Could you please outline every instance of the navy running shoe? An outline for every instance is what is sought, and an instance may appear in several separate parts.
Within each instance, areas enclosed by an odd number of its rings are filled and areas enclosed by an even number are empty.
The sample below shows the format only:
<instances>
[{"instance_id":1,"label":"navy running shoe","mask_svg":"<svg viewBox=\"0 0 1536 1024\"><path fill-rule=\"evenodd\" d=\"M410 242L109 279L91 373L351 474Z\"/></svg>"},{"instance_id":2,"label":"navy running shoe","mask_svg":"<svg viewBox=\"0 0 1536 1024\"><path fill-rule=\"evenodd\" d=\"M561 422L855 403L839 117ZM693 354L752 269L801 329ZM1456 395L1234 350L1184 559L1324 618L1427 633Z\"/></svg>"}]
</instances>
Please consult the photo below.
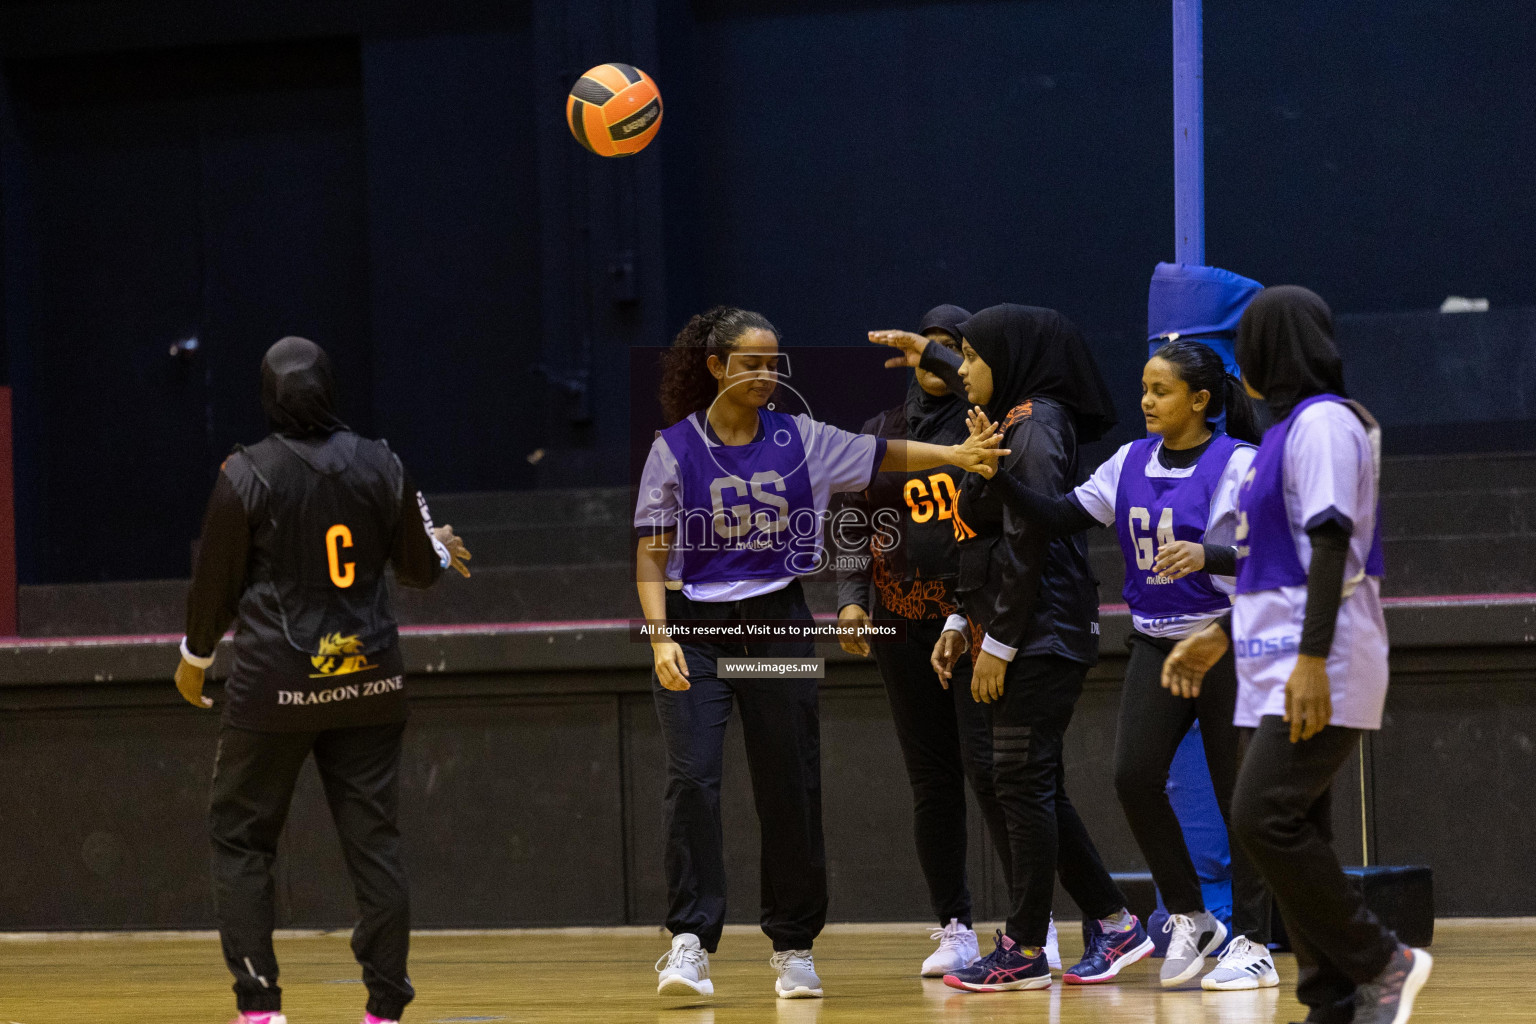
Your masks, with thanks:
<instances>
[{"instance_id":1,"label":"navy running shoe","mask_svg":"<svg viewBox=\"0 0 1536 1024\"><path fill-rule=\"evenodd\" d=\"M1137 918L1134 927L1126 931L1106 932L1096 920L1090 924L1090 941L1081 961L1063 975L1066 984L1081 985L1106 983L1112 980L1126 967L1150 956L1154 950L1154 943Z\"/></svg>"},{"instance_id":2,"label":"navy running shoe","mask_svg":"<svg viewBox=\"0 0 1536 1024\"><path fill-rule=\"evenodd\" d=\"M950 987L972 992L994 992L1049 988L1052 983L1052 976L1043 950L1034 956L1025 956L1012 939L997 931L996 946L993 952L970 966L944 975L943 982Z\"/></svg>"}]
</instances>

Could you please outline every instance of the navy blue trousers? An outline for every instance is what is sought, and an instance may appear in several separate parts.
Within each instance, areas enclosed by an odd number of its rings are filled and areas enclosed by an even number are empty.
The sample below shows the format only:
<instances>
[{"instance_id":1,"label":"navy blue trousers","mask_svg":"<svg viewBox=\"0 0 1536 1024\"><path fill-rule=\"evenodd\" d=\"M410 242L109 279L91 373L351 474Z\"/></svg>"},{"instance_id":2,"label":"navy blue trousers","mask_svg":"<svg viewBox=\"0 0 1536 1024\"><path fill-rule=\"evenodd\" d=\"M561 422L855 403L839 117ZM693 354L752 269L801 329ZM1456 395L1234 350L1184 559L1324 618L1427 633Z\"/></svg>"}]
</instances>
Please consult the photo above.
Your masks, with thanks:
<instances>
[{"instance_id":1,"label":"navy blue trousers","mask_svg":"<svg viewBox=\"0 0 1536 1024\"><path fill-rule=\"evenodd\" d=\"M715 668L719 657L813 657L813 641L770 643L683 643L691 687L685 691L664 690L653 674L653 691L667 758L665 871L669 898L667 927L673 934L694 933L708 952L716 951L726 916L726 885L720 793L726 730L734 704L739 707L761 836L761 926L776 950L809 949L826 921L827 885L822 822L817 679L720 679ZM798 581L783 590L738 602L707 603L690 601L679 592L667 592L668 621L691 619L813 621Z\"/></svg>"}]
</instances>

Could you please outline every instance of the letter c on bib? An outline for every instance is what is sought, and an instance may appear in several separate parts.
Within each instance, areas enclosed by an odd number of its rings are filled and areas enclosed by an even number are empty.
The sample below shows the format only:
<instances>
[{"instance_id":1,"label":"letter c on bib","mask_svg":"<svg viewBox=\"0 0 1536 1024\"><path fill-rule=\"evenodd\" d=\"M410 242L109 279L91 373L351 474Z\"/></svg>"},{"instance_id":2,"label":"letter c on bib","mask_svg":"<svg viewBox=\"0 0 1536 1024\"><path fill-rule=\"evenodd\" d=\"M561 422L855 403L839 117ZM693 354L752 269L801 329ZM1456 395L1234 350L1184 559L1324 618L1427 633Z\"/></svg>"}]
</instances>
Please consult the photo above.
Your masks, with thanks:
<instances>
[{"instance_id":1,"label":"letter c on bib","mask_svg":"<svg viewBox=\"0 0 1536 1024\"><path fill-rule=\"evenodd\" d=\"M342 524L335 524L326 533L326 547L331 580L338 588L347 588L353 585L355 578L355 563L351 562L341 563L340 558L340 547L351 548L353 544L352 535L348 527Z\"/></svg>"}]
</instances>

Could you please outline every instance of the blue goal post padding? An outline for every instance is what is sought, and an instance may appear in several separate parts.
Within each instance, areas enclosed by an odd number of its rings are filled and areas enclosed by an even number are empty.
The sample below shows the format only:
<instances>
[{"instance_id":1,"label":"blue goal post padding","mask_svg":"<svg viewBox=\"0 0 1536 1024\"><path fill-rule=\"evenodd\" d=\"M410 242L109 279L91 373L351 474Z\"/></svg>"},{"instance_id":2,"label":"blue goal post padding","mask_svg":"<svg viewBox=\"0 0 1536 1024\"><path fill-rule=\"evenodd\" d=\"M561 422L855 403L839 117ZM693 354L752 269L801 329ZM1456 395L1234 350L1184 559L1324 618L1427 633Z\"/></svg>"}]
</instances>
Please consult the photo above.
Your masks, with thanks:
<instances>
[{"instance_id":1,"label":"blue goal post padding","mask_svg":"<svg viewBox=\"0 0 1536 1024\"><path fill-rule=\"evenodd\" d=\"M1147 324L1149 355L1173 336L1198 339L1221 352L1229 372L1238 375L1232 342L1242 313L1263 286L1258 282L1220 268L1166 263L1156 265L1149 288Z\"/></svg>"}]
</instances>

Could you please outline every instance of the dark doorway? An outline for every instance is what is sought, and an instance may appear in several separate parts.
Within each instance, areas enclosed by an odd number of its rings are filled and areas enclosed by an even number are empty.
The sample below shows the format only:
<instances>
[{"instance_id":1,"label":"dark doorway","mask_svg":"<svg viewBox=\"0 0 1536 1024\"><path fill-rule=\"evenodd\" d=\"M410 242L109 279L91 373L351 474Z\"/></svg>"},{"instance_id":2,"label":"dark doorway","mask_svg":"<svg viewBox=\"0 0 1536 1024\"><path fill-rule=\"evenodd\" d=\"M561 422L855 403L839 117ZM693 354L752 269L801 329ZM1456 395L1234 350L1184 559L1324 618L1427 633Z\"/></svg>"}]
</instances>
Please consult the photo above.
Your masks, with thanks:
<instances>
[{"instance_id":1,"label":"dark doorway","mask_svg":"<svg viewBox=\"0 0 1536 1024\"><path fill-rule=\"evenodd\" d=\"M32 314L11 349L24 345L31 397L19 430L35 451L20 505L34 508L21 558L28 583L185 576L202 503L218 463L234 443L256 441L265 431L259 403L259 360L265 348L286 333L309 336L330 350L342 381L343 411L355 428L368 430L370 385L364 138L360 53L355 38L7 61L4 68L15 106L24 188L8 187L4 205L31 225L31 267L6 266L7 295L23 291ZM177 358L171 347L194 337L197 351Z\"/></svg>"}]
</instances>

